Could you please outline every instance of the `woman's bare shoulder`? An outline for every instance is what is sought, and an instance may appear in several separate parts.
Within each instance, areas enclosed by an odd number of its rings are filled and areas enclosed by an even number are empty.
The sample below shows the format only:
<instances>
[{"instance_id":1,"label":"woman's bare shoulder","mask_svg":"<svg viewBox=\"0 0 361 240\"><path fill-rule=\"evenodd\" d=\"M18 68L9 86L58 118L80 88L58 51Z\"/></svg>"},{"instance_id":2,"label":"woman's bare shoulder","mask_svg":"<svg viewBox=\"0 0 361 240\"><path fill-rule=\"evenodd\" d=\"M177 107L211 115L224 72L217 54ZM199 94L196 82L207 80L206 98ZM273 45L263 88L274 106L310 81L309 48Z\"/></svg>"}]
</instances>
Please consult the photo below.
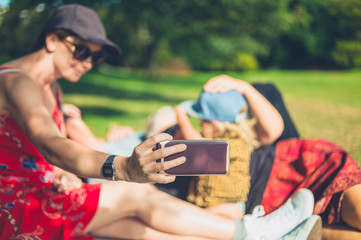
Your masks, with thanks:
<instances>
[{"instance_id":1,"label":"woman's bare shoulder","mask_svg":"<svg viewBox=\"0 0 361 240\"><path fill-rule=\"evenodd\" d=\"M31 87L37 86L35 82L31 79L29 75L24 72L20 70L11 69L11 71L1 73L0 76L0 85L2 90L1 95L7 95L13 93L13 91L17 91Z\"/></svg>"},{"instance_id":2,"label":"woman's bare shoulder","mask_svg":"<svg viewBox=\"0 0 361 240\"><path fill-rule=\"evenodd\" d=\"M25 96L32 92L40 90L34 81L32 81L30 77L24 72L20 71L8 71L0 74L0 114L7 114L9 111L9 106L15 99L22 98L22 96Z\"/></svg>"}]
</instances>

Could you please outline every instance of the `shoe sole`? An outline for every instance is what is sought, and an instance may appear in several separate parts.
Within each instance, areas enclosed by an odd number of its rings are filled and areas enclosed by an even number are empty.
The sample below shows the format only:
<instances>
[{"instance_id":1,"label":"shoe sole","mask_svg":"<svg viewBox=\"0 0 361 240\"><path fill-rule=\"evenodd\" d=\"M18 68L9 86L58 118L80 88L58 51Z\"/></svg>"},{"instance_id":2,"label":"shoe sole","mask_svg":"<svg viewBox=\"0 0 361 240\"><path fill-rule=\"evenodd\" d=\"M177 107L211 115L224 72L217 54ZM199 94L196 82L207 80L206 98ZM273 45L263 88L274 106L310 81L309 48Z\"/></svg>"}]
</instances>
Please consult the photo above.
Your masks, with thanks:
<instances>
[{"instance_id":1,"label":"shoe sole","mask_svg":"<svg viewBox=\"0 0 361 240\"><path fill-rule=\"evenodd\" d=\"M296 240L321 240L322 236L322 221L320 217L318 216L311 220L314 220L305 222L305 226L303 227L303 231L300 232L295 239Z\"/></svg>"}]
</instances>

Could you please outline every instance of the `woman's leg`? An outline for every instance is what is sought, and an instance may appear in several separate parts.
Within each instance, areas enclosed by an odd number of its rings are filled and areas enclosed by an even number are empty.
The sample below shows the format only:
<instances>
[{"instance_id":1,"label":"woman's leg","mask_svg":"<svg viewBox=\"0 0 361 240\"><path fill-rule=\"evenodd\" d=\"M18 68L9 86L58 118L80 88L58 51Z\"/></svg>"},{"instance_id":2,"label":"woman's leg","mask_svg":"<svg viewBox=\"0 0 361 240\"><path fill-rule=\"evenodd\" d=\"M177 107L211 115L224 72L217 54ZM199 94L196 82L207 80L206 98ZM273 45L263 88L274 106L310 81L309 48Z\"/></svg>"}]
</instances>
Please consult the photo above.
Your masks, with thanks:
<instances>
[{"instance_id":1,"label":"woman's leg","mask_svg":"<svg viewBox=\"0 0 361 240\"><path fill-rule=\"evenodd\" d=\"M149 232L151 228L156 232L167 233L176 235L193 236L216 239L232 239L235 231L235 225L234 220L223 218L210 213L191 204L180 200L158 190L150 184L143 184L123 182L107 182L102 185L97 212L85 231L90 232L95 231L99 232L102 227L113 225L123 219L134 218L138 219L150 228L143 229ZM140 226L132 226L135 229Z\"/></svg>"},{"instance_id":2,"label":"woman's leg","mask_svg":"<svg viewBox=\"0 0 361 240\"><path fill-rule=\"evenodd\" d=\"M341 203L341 215L342 219L345 223L351 227L361 230L361 184L357 184L349 188L345 191L344 197Z\"/></svg>"},{"instance_id":3,"label":"woman's leg","mask_svg":"<svg viewBox=\"0 0 361 240\"><path fill-rule=\"evenodd\" d=\"M110 182L104 183L101 189L97 211L95 215L85 230L85 232L93 232L105 234L112 232L116 233L122 220L128 220L126 230L133 234L140 230L140 234L151 239L155 236L172 236L172 239L188 239L184 237L211 239L221 239L225 240L234 238L241 239L247 236L257 239L268 236L275 239L281 237L307 218L312 215L313 207L313 196L310 190L304 189L300 190L293 198L289 200L277 210L263 217L261 207L251 215L245 216L243 221L237 221L224 217L218 216L158 190L152 184L144 184L124 182L118 182ZM102 230L103 227L107 227L108 232ZM134 218L138 221L134 223ZM132 236L126 236L127 239Z\"/></svg>"},{"instance_id":4,"label":"woman's leg","mask_svg":"<svg viewBox=\"0 0 361 240\"><path fill-rule=\"evenodd\" d=\"M345 192L344 198L341 203L341 217L345 224L341 225L337 225L327 226L323 228L323 239L331 240L335 239L340 240L344 239L346 240L361 239L361 203L360 205L361 199L361 184L359 184L348 188Z\"/></svg>"},{"instance_id":5,"label":"woman's leg","mask_svg":"<svg viewBox=\"0 0 361 240\"><path fill-rule=\"evenodd\" d=\"M221 216L229 218L229 219L238 220L242 219L244 216L244 209L245 209L244 205L245 203L240 202L238 203L230 203L218 204L210 207L204 208L211 213Z\"/></svg>"},{"instance_id":6,"label":"woman's leg","mask_svg":"<svg viewBox=\"0 0 361 240\"><path fill-rule=\"evenodd\" d=\"M96 237L107 237L119 239L130 239L163 240L170 240L168 239L177 240L204 240L207 238L200 238L192 236L179 236L172 234L161 232L149 227L142 222L138 219L134 218L125 218L110 224L106 226L104 226L97 230L92 231L92 234Z\"/></svg>"},{"instance_id":7,"label":"woman's leg","mask_svg":"<svg viewBox=\"0 0 361 240\"><path fill-rule=\"evenodd\" d=\"M361 238L361 232L353 228L341 224L339 225L332 225L324 226L322 229L322 240L360 240Z\"/></svg>"}]
</instances>

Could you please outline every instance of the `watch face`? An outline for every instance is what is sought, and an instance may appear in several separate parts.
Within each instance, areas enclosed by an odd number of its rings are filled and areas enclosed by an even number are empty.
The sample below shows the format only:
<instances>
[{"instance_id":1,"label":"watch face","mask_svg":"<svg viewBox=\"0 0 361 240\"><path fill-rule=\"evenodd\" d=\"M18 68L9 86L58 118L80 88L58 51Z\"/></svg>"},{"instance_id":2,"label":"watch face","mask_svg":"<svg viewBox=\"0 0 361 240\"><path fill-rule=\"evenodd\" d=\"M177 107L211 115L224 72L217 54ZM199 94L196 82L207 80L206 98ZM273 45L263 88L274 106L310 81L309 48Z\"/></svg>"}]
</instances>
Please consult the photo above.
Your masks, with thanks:
<instances>
[{"instance_id":1,"label":"watch face","mask_svg":"<svg viewBox=\"0 0 361 240\"><path fill-rule=\"evenodd\" d=\"M111 166L104 166L103 169L103 173L104 177L112 177L113 175L113 170Z\"/></svg>"},{"instance_id":2,"label":"watch face","mask_svg":"<svg viewBox=\"0 0 361 240\"><path fill-rule=\"evenodd\" d=\"M109 180L115 180L115 168L113 164L114 159L115 155L110 155L106 160L102 168L102 172L104 177Z\"/></svg>"}]
</instances>

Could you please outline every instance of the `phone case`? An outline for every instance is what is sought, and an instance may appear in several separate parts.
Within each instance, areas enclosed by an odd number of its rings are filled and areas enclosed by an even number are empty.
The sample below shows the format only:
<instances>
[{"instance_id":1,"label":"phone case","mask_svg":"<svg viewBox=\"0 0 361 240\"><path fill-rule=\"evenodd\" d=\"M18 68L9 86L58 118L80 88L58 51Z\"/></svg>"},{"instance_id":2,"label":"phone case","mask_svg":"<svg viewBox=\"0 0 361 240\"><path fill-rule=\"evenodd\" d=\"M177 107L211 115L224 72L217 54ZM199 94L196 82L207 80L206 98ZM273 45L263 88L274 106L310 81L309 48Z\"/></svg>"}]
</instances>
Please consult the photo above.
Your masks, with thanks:
<instances>
[{"instance_id":1,"label":"phone case","mask_svg":"<svg viewBox=\"0 0 361 240\"><path fill-rule=\"evenodd\" d=\"M187 148L185 151L171 155L159 160L162 161L168 161L182 156L186 156L186 162L176 167L164 171L168 174L183 176L213 175L222 175L228 173L229 163L229 143L224 140L174 140L172 141L168 141L158 144L157 148L167 147L178 144L186 144Z\"/></svg>"}]
</instances>

